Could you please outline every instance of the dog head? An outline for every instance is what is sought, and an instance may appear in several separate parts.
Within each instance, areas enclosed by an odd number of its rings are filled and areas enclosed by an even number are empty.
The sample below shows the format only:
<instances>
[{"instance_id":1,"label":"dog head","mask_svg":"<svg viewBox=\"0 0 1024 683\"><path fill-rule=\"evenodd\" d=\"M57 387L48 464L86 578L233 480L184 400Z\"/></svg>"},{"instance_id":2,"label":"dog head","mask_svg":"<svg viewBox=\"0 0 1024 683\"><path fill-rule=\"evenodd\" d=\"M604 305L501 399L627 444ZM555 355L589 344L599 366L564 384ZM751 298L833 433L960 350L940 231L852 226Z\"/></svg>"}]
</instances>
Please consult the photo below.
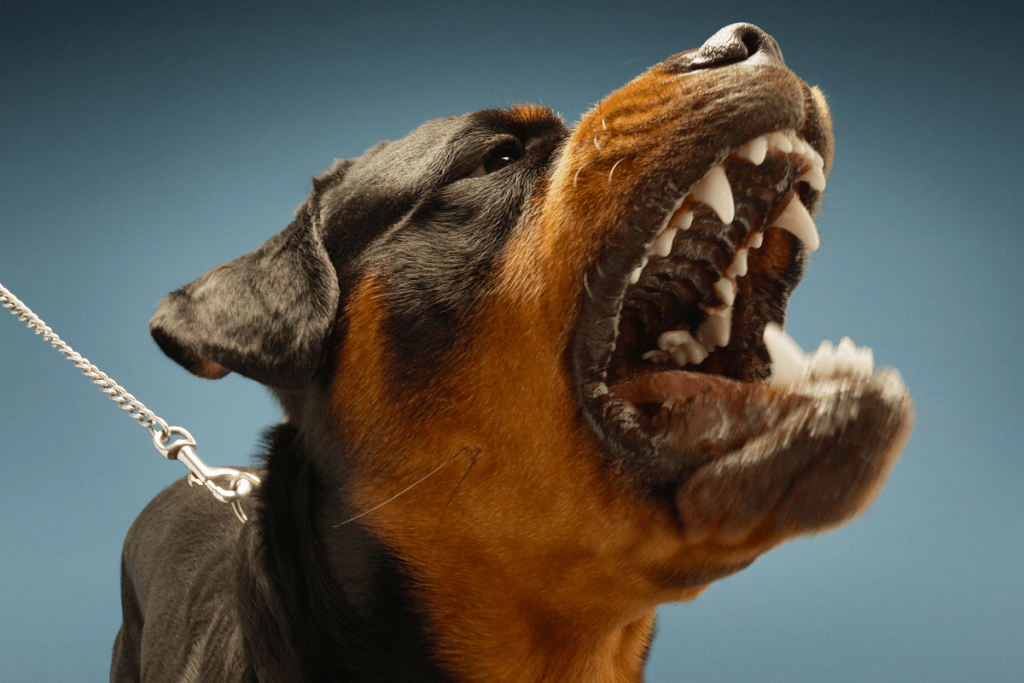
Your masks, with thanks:
<instances>
[{"instance_id":1,"label":"dog head","mask_svg":"<svg viewBox=\"0 0 1024 683\"><path fill-rule=\"evenodd\" d=\"M864 352L847 346L805 357L775 331L818 236L812 223L834 155L831 123L823 96L786 69L776 41L749 24L724 28L699 49L672 57L605 98L571 129L547 109L531 106L479 112L426 123L401 141L381 143L359 158L340 162L318 178L292 224L257 250L216 268L164 300L150 327L166 354L199 376L214 378L236 371L276 390L297 430L308 432L318 465L337 474L346 504L336 525L355 517L402 560L437 623L441 653L454 653L489 639L522 644L546 632L560 648L559 634L646 624L658 603L695 597L710 582L744 567L779 542L841 524L869 505L912 430L913 406L896 373L874 371ZM508 646L509 666L522 664L518 647Z\"/></svg>"}]
</instances>

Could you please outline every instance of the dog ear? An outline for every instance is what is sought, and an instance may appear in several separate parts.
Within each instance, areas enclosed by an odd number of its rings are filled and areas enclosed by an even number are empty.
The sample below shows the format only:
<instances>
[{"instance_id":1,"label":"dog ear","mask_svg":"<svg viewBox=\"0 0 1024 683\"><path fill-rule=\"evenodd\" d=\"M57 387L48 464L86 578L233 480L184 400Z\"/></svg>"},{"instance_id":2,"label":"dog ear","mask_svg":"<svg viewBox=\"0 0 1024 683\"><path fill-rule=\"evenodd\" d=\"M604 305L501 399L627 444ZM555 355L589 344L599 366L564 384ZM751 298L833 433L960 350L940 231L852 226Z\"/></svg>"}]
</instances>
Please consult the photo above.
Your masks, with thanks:
<instances>
[{"instance_id":1,"label":"dog ear","mask_svg":"<svg viewBox=\"0 0 1024 683\"><path fill-rule=\"evenodd\" d=\"M292 224L253 252L216 267L164 299L149 324L152 337L170 358L198 376L216 380L233 371L271 387L295 390L309 381L319 365L322 349L334 323L339 294L337 276L323 243L315 195L300 207Z\"/></svg>"}]
</instances>

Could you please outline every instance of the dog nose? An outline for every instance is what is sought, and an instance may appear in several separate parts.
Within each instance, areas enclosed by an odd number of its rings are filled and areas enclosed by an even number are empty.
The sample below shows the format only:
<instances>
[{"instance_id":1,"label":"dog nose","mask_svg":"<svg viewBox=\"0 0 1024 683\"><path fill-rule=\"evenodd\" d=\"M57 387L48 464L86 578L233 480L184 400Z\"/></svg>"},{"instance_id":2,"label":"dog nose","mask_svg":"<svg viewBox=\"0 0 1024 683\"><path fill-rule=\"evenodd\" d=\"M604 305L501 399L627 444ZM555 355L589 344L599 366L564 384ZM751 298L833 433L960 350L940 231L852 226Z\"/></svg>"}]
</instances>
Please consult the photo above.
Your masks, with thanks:
<instances>
[{"instance_id":1,"label":"dog nose","mask_svg":"<svg viewBox=\"0 0 1024 683\"><path fill-rule=\"evenodd\" d=\"M742 62L752 64L759 64L783 67L784 62L781 50L776 40L756 26L748 23L737 23L720 29L695 52L684 55L686 65L680 64L684 70L692 70L708 68Z\"/></svg>"}]
</instances>

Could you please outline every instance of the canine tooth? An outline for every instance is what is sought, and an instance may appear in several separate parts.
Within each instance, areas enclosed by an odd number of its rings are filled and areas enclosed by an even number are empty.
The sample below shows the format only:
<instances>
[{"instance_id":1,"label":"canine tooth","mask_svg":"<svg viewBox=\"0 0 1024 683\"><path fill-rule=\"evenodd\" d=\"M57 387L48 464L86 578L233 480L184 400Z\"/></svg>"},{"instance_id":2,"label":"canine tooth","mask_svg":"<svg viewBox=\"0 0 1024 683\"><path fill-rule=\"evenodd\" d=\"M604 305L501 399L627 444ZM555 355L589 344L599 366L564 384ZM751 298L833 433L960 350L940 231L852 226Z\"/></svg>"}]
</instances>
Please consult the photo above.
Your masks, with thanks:
<instances>
[{"instance_id":1,"label":"canine tooth","mask_svg":"<svg viewBox=\"0 0 1024 683\"><path fill-rule=\"evenodd\" d=\"M736 253L732 262L726 271L726 276L730 278L743 277L747 272L748 268L747 259L748 249L744 247L739 249Z\"/></svg>"},{"instance_id":2,"label":"canine tooth","mask_svg":"<svg viewBox=\"0 0 1024 683\"><path fill-rule=\"evenodd\" d=\"M826 180L821 168L815 166L803 174L798 179L798 181L806 181L811 188L822 192L826 186Z\"/></svg>"},{"instance_id":3,"label":"canine tooth","mask_svg":"<svg viewBox=\"0 0 1024 683\"><path fill-rule=\"evenodd\" d=\"M778 133L772 133L767 135L770 146L785 153L789 153L793 151L793 145L785 134L777 132Z\"/></svg>"},{"instance_id":4,"label":"canine tooth","mask_svg":"<svg viewBox=\"0 0 1024 683\"><path fill-rule=\"evenodd\" d=\"M694 199L707 205L713 209L723 223L727 225L732 222L735 214L735 208L732 190L723 167L719 165L711 170L696 186L692 192Z\"/></svg>"},{"instance_id":5,"label":"canine tooth","mask_svg":"<svg viewBox=\"0 0 1024 683\"><path fill-rule=\"evenodd\" d=\"M735 281L728 277L724 277L714 284L715 291L724 304L730 306L734 303L737 290L737 285Z\"/></svg>"},{"instance_id":6,"label":"canine tooth","mask_svg":"<svg viewBox=\"0 0 1024 683\"><path fill-rule=\"evenodd\" d=\"M672 243L676 232L676 228L669 226L658 236L652 245L648 253L663 257L668 256L671 251Z\"/></svg>"},{"instance_id":7,"label":"canine tooth","mask_svg":"<svg viewBox=\"0 0 1024 683\"><path fill-rule=\"evenodd\" d=\"M773 366L772 384L784 384L798 381L806 376L809 365L808 356L794 339L785 332L777 323L770 322L765 325L763 339Z\"/></svg>"},{"instance_id":8,"label":"canine tooth","mask_svg":"<svg viewBox=\"0 0 1024 683\"><path fill-rule=\"evenodd\" d=\"M752 232L747 241L746 246L751 249L756 249L761 247L763 243L763 233L756 231Z\"/></svg>"},{"instance_id":9,"label":"canine tooth","mask_svg":"<svg viewBox=\"0 0 1024 683\"><path fill-rule=\"evenodd\" d=\"M819 247L820 241L813 219L795 193L791 193L791 199L785 210L773 224L773 227L777 227L787 231L799 238L809 251L814 251Z\"/></svg>"},{"instance_id":10,"label":"canine tooth","mask_svg":"<svg viewBox=\"0 0 1024 683\"><path fill-rule=\"evenodd\" d=\"M645 353L640 357L644 360L648 360L654 362L663 362L670 359L671 355L665 351L661 350L653 350Z\"/></svg>"},{"instance_id":11,"label":"canine tooth","mask_svg":"<svg viewBox=\"0 0 1024 683\"><path fill-rule=\"evenodd\" d=\"M768 146L768 138L764 135L762 135L746 143L736 150L735 155L737 158L748 161L755 165L760 165L766 157Z\"/></svg>"}]
</instances>

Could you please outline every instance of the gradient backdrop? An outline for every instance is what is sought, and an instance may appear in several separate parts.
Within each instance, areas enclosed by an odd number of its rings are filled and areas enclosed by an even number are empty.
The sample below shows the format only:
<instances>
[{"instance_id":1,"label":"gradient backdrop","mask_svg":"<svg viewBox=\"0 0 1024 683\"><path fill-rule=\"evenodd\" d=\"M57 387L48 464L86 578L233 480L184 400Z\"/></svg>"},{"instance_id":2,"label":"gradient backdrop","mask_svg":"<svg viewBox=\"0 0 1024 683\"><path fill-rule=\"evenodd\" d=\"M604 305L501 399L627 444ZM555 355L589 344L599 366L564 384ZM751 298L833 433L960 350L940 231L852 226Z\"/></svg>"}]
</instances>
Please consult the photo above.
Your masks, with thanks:
<instances>
[{"instance_id":1,"label":"gradient backdrop","mask_svg":"<svg viewBox=\"0 0 1024 683\"><path fill-rule=\"evenodd\" d=\"M700 44L721 26L738 21L754 22L779 39L788 65L831 98L838 152L819 226L823 242L791 304L788 329L807 350L845 335L873 348L878 364L897 366L916 398L917 430L878 503L853 525L823 537L789 543L689 604L665 606L647 676L650 682L1024 681L1024 407L1021 170L1024 77L1019 48L1024 4L1016 2L825 3L773 2L511 2L305 3L63 5L42 1L1 3L0 16L0 279L74 347L170 422L190 429L213 464L249 463L261 429L278 419L276 408L261 387L233 375L216 383L194 378L162 356L147 334L147 322L162 295L252 248L285 226L310 187L309 178L339 157L357 156L380 139L400 137L426 119L521 101L548 104L572 123L593 103L658 60ZM3 310L0 329L0 664L4 681L100 681L108 676L109 650L119 623L118 559L123 536L139 509L185 469L158 457L147 434L20 322Z\"/></svg>"}]
</instances>

